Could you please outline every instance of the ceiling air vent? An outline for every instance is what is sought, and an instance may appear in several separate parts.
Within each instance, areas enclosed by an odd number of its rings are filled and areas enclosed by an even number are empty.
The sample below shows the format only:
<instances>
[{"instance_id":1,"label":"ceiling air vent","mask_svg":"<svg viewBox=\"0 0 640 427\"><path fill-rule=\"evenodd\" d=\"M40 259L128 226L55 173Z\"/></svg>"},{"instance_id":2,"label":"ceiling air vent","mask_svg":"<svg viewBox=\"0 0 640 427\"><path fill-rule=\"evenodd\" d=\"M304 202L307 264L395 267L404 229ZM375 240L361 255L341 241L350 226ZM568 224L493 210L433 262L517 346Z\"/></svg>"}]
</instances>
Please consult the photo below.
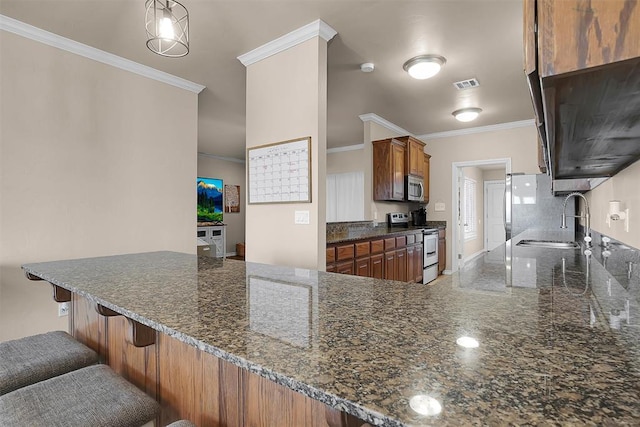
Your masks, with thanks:
<instances>
[{"instance_id":1,"label":"ceiling air vent","mask_svg":"<svg viewBox=\"0 0 640 427\"><path fill-rule=\"evenodd\" d=\"M472 78L467 80L459 81L452 84L459 90L461 90L478 87L480 85L478 80L476 78Z\"/></svg>"}]
</instances>

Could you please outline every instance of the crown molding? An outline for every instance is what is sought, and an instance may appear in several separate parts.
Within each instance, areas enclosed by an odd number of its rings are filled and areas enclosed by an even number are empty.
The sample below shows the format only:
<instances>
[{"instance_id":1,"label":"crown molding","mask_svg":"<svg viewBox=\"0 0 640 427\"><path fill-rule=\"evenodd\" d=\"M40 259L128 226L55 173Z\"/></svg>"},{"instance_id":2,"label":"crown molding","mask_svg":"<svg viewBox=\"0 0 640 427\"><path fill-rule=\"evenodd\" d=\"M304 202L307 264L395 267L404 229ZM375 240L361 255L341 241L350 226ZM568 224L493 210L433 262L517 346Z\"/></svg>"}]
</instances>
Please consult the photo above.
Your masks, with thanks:
<instances>
[{"instance_id":1,"label":"crown molding","mask_svg":"<svg viewBox=\"0 0 640 427\"><path fill-rule=\"evenodd\" d=\"M321 20L317 20L269 42L259 47L237 57L237 58L245 67L297 45L302 43L315 37L320 37L328 42L338 33L333 28Z\"/></svg>"},{"instance_id":2,"label":"crown molding","mask_svg":"<svg viewBox=\"0 0 640 427\"><path fill-rule=\"evenodd\" d=\"M216 159L224 161L234 162L235 163L245 164L246 162L244 159L240 159L232 157L227 157L210 154L202 152L198 152L198 156L207 157Z\"/></svg>"},{"instance_id":3,"label":"crown molding","mask_svg":"<svg viewBox=\"0 0 640 427\"><path fill-rule=\"evenodd\" d=\"M364 122L370 121L375 123L388 129L398 133L400 135L409 135L413 136L413 134L405 129L404 129L373 113L369 113L358 116Z\"/></svg>"},{"instance_id":4,"label":"crown molding","mask_svg":"<svg viewBox=\"0 0 640 427\"><path fill-rule=\"evenodd\" d=\"M346 146L336 147L328 149L326 150L327 154L337 153L340 152L355 151L359 150L364 149L364 143L360 143L362 144L358 144Z\"/></svg>"},{"instance_id":5,"label":"crown molding","mask_svg":"<svg viewBox=\"0 0 640 427\"><path fill-rule=\"evenodd\" d=\"M422 140L426 140L473 134L494 131L511 129L531 126L535 126L535 119L527 119L529 120L524 120L491 125L455 130L421 135L417 137Z\"/></svg>"},{"instance_id":6,"label":"crown molding","mask_svg":"<svg viewBox=\"0 0 640 427\"><path fill-rule=\"evenodd\" d=\"M0 30L7 31L26 38L81 56L127 71L198 94L206 87L204 86L187 80L150 67L113 54L81 43L44 30L6 16L0 14Z\"/></svg>"}]
</instances>

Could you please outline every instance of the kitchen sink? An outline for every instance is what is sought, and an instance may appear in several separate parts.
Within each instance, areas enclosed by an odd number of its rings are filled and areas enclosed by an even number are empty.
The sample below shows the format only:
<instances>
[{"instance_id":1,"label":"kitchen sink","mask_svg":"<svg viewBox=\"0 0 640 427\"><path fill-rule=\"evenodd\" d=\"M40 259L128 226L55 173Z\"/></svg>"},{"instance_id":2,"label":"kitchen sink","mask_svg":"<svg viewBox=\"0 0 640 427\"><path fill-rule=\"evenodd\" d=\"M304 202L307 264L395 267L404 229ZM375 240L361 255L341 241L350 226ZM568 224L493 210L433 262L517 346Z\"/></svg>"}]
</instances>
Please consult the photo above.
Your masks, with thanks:
<instances>
[{"instance_id":1,"label":"kitchen sink","mask_svg":"<svg viewBox=\"0 0 640 427\"><path fill-rule=\"evenodd\" d=\"M571 241L562 241L540 240L522 240L516 244L517 246L550 248L565 249L577 249L581 247L578 243Z\"/></svg>"}]
</instances>

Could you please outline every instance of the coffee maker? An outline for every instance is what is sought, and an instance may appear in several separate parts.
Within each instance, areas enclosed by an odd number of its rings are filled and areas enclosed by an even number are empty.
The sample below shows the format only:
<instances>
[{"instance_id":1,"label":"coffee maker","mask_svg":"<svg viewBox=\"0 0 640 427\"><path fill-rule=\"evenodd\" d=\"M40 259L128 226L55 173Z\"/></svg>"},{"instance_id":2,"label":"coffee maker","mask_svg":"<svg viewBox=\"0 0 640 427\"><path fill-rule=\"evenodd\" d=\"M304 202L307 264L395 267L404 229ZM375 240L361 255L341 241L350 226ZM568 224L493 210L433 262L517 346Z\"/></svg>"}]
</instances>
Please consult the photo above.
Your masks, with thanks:
<instances>
[{"instance_id":1,"label":"coffee maker","mask_svg":"<svg viewBox=\"0 0 640 427\"><path fill-rule=\"evenodd\" d=\"M420 207L420 208L413 211L411 211L412 219L412 225L415 226L425 226L426 224L426 210L424 207Z\"/></svg>"}]
</instances>

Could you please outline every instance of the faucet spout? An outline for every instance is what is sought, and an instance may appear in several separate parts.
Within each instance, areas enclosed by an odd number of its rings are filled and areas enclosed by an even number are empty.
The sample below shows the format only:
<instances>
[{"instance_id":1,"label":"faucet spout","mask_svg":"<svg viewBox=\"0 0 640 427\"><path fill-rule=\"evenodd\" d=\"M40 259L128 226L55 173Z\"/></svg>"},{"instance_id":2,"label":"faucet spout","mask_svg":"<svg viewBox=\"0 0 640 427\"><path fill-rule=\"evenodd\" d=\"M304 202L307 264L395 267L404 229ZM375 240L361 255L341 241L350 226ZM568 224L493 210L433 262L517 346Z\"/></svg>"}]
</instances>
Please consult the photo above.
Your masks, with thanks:
<instances>
[{"instance_id":1,"label":"faucet spout","mask_svg":"<svg viewBox=\"0 0 640 427\"><path fill-rule=\"evenodd\" d=\"M589 237L587 241L588 247L590 242L590 219L589 205L587 200L585 196L581 193L577 192L573 192L566 196L563 204L562 219L561 228L567 228L566 221L567 216L576 218L585 219L585 237ZM566 210L567 202L573 197L579 197L583 199L585 207L585 211L584 215L567 215Z\"/></svg>"}]
</instances>

